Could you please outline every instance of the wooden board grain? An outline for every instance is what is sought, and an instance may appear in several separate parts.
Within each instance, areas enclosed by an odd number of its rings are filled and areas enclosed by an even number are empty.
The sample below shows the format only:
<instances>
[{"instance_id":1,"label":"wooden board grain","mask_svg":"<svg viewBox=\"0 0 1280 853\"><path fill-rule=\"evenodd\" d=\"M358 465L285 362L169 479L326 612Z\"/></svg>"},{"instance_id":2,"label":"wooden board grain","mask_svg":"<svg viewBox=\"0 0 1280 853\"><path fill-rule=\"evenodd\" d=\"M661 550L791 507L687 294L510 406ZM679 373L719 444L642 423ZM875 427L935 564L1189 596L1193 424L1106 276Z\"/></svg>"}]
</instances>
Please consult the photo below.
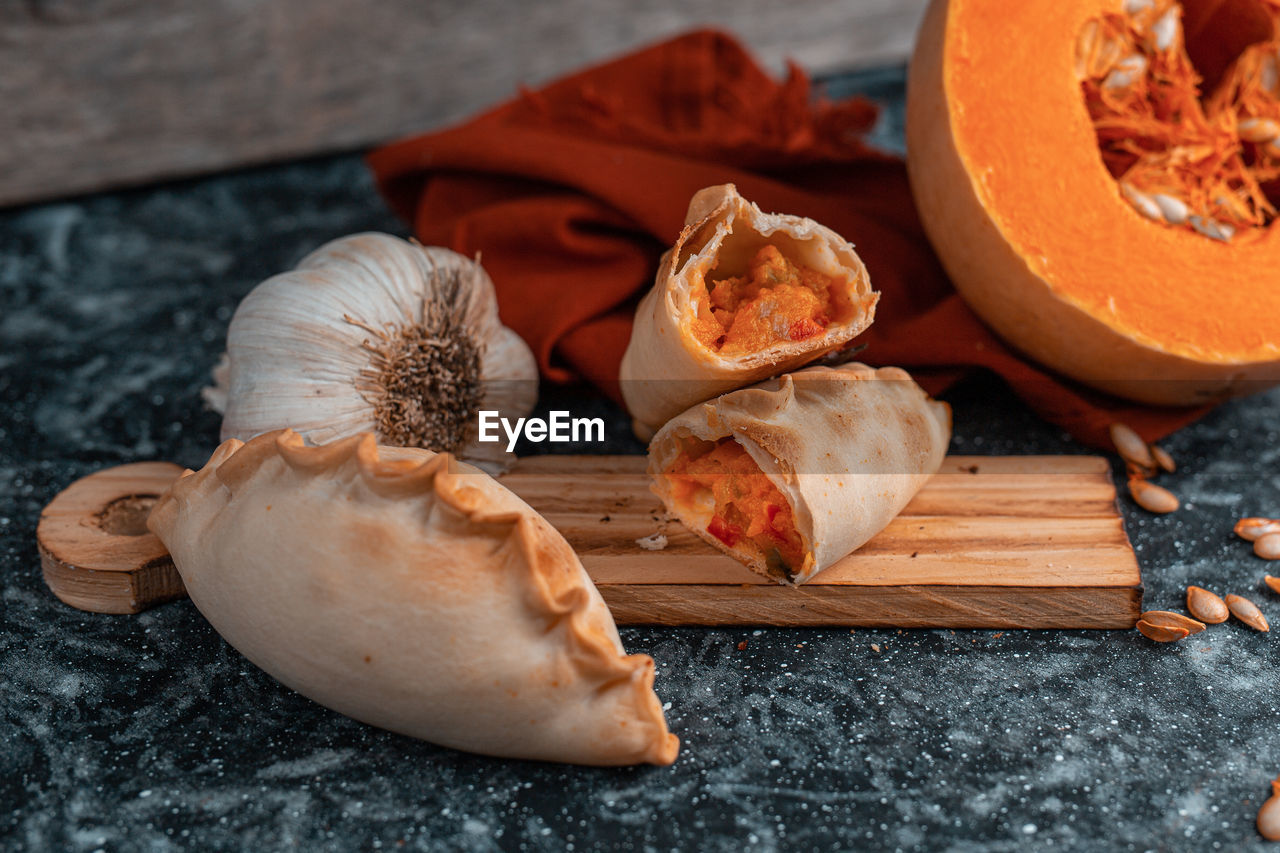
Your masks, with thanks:
<instances>
[{"instance_id":1,"label":"wooden board grain","mask_svg":"<svg viewBox=\"0 0 1280 853\"><path fill-rule=\"evenodd\" d=\"M784 587L755 574L669 519L648 486L644 456L542 456L522 459L501 481L547 518L573 546L620 624L952 627L991 628L1132 628L1141 610L1142 591L1138 565L1119 516L1107 461L1098 457L952 457L891 524L867 544L801 587ZM135 508L158 495L181 470L166 463L144 463L101 471L70 486L45 509L38 533L46 580L56 594L75 608L129 614L183 594L181 583L158 540L144 530L136 515L112 513L111 508ZM659 533L667 538L666 548L646 551L636 540Z\"/></svg>"},{"instance_id":2,"label":"wooden board grain","mask_svg":"<svg viewBox=\"0 0 1280 853\"><path fill-rule=\"evenodd\" d=\"M79 609L107 613L135 613L166 601L185 596L185 588L163 543L145 528L145 519L155 501L185 469L169 462L142 462L106 469L82 478L57 495L42 512L36 533L43 575L50 589L64 602Z\"/></svg>"},{"instance_id":3,"label":"wooden board grain","mask_svg":"<svg viewBox=\"0 0 1280 853\"><path fill-rule=\"evenodd\" d=\"M887 528L860 549L800 588L784 587L755 574L666 517L660 502L649 492L643 457L540 456L521 460L502 481L544 515L573 545L620 624L805 625L1027 628L1132 628L1141 610L1140 570L1118 513L1108 463L1100 457L948 457L941 470ZM668 544L662 551L645 551L635 540L657 533L667 536Z\"/></svg>"},{"instance_id":4,"label":"wooden board grain","mask_svg":"<svg viewBox=\"0 0 1280 853\"><path fill-rule=\"evenodd\" d=\"M763 0L666 0L604 7L590 0L513 3L502 0L379 0L373 4L354 0L88 0L78 3L34 0L0 5L0 205L365 146L447 124L512 95L520 84L536 85L576 68L695 27L714 26L737 33L775 71L790 57L815 72L904 62L925 5L924 0L808 0L800 5Z\"/></svg>"}]
</instances>

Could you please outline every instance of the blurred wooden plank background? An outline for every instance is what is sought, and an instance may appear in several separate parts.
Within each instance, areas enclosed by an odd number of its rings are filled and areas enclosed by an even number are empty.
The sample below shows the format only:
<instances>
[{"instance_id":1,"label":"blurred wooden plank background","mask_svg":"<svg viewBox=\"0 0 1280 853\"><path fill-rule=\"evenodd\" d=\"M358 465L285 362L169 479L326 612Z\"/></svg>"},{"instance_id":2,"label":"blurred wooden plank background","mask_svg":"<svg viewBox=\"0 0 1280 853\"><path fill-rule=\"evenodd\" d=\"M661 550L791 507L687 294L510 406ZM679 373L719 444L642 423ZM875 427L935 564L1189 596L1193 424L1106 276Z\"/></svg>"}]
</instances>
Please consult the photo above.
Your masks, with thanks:
<instances>
[{"instance_id":1,"label":"blurred wooden plank background","mask_svg":"<svg viewBox=\"0 0 1280 853\"><path fill-rule=\"evenodd\" d=\"M28 0L0 5L0 206L358 147L452 122L511 94L519 83L538 84L570 69L693 27L711 25L736 33L775 70L789 57L818 73L904 61L926 0L657 0L611 3L586 0L182 0Z\"/></svg>"}]
</instances>

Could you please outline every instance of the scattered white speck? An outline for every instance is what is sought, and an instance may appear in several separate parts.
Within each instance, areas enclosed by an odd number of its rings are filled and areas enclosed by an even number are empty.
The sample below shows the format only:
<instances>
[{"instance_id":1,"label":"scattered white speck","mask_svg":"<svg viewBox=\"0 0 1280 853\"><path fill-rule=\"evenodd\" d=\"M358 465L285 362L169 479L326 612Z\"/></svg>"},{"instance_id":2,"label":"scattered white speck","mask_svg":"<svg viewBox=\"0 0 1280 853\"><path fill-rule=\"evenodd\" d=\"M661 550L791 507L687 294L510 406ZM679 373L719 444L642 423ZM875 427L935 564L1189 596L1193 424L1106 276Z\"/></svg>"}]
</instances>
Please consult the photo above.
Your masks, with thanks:
<instances>
[{"instance_id":1,"label":"scattered white speck","mask_svg":"<svg viewBox=\"0 0 1280 853\"><path fill-rule=\"evenodd\" d=\"M651 551L657 551L665 549L668 544L668 540L666 536L659 532L635 540L638 545L643 549Z\"/></svg>"}]
</instances>

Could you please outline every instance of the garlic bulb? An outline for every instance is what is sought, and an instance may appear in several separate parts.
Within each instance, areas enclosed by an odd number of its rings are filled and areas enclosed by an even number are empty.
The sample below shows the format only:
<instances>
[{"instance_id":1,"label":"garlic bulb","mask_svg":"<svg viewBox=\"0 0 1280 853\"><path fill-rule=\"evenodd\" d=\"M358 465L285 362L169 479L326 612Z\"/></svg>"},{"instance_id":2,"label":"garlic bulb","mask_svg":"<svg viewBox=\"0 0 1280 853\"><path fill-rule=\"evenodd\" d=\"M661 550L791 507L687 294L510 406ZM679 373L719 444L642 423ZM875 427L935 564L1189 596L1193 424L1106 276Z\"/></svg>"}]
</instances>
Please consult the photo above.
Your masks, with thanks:
<instances>
[{"instance_id":1,"label":"garlic bulb","mask_svg":"<svg viewBox=\"0 0 1280 853\"><path fill-rule=\"evenodd\" d=\"M260 283L240 304L229 326L225 362L214 371L215 385L204 394L212 407L225 413L220 436L246 440L270 430L289 427L314 444L322 444L363 432L374 432L379 443L451 452L496 473L514 460L502 442L478 442L478 410L495 410L512 419L529 414L537 400L537 366L528 345L499 321L493 284L479 264L446 249L416 245L386 234L364 233L333 240L302 259L297 268Z\"/></svg>"}]
</instances>

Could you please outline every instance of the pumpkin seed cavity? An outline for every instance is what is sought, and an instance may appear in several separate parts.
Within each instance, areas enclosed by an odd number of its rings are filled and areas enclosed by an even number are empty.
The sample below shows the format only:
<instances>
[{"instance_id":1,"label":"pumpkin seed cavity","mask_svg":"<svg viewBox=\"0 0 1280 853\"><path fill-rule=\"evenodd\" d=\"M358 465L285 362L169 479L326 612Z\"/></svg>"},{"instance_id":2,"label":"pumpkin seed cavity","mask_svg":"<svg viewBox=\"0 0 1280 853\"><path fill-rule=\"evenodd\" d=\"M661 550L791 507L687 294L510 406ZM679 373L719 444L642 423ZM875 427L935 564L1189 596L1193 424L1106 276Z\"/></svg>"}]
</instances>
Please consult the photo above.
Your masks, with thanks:
<instances>
[{"instance_id":1,"label":"pumpkin seed cavity","mask_svg":"<svg viewBox=\"0 0 1280 853\"><path fill-rule=\"evenodd\" d=\"M357 388L374 409L379 441L396 446L422 447L433 451L457 453L466 442L469 425L484 396L481 380L483 349L478 333L465 321L466 300L457 298L462 289L460 271L437 272L435 299L423 299L418 322L402 325L388 324L380 329L348 316L343 319L373 335L361 345L370 353L370 365L362 371Z\"/></svg>"},{"instance_id":2,"label":"pumpkin seed cavity","mask_svg":"<svg viewBox=\"0 0 1280 853\"><path fill-rule=\"evenodd\" d=\"M1183 26L1184 8L1174 0L1125 0L1119 11L1088 20L1077 39L1076 68L1104 164L1118 183L1121 196L1145 218L1226 243L1254 235L1274 221L1280 201L1280 6L1253 3L1248 14L1222 15L1224 22L1195 19L1190 44Z\"/></svg>"}]
</instances>

